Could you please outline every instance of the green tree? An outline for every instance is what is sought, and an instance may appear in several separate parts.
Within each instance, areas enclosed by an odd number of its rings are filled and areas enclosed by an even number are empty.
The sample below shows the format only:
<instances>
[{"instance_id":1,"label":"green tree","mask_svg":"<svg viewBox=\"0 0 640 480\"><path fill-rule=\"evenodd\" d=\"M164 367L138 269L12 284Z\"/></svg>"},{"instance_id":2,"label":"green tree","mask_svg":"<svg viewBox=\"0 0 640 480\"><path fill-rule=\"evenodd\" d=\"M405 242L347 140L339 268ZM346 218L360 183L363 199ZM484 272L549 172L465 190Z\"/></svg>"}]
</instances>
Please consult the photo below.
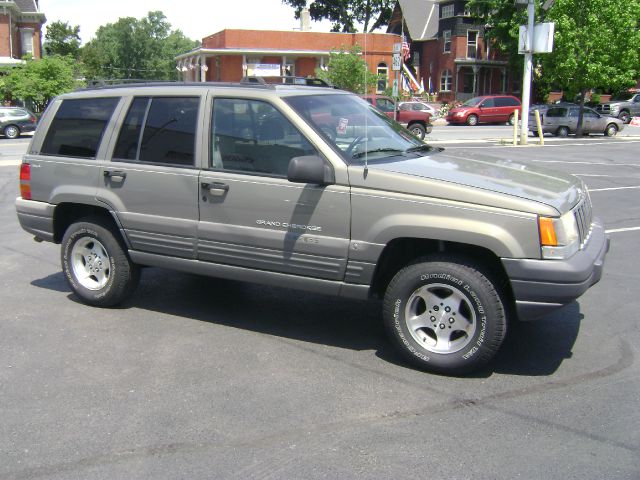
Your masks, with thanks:
<instances>
[{"instance_id":1,"label":"green tree","mask_svg":"<svg viewBox=\"0 0 640 480\"><path fill-rule=\"evenodd\" d=\"M80 26L70 26L67 22L57 21L50 24L47 29L43 46L46 55L51 56L53 55L70 56L78 60L80 53L80 46L81 40L79 34Z\"/></svg>"},{"instance_id":2,"label":"green tree","mask_svg":"<svg viewBox=\"0 0 640 480\"><path fill-rule=\"evenodd\" d=\"M5 98L18 99L28 102L32 102L37 111L42 111L55 96L71 91L80 86L74 75L74 67L75 61L70 57L64 57L57 55L37 60L27 58L24 64L11 68L3 78L4 82L3 87Z\"/></svg>"},{"instance_id":3,"label":"green tree","mask_svg":"<svg viewBox=\"0 0 640 480\"><path fill-rule=\"evenodd\" d=\"M332 85L338 88L360 94L367 93L371 88L375 86L378 78L377 75L369 72L367 65L361 54L362 50L357 44L349 50L344 47L338 51L332 51L327 65L327 70L317 70L317 76Z\"/></svg>"},{"instance_id":4,"label":"green tree","mask_svg":"<svg viewBox=\"0 0 640 480\"><path fill-rule=\"evenodd\" d=\"M178 54L186 52L194 48L198 43L189 39L179 30L171 30L171 26L161 11L148 12L147 17L139 20L132 17L120 18L117 22L101 26L98 30L95 38L82 47L82 57L87 79L128 79L173 80L178 79L174 58Z\"/></svg>"},{"instance_id":5,"label":"green tree","mask_svg":"<svg viewBox=\"0 0 640 480\"><path fill-rule=\"evenodd\" d=\"M361 22L366 33L387 25L390 19L396 0L314 0L309 7L310 15L313 20L320 20L327 19L333 22L332 31L339 32L357 32L356 24ZM307 6L307 0L283 0L283 3L295 8L295 18L299 18L301 10Z\"/></svg>"},{"instance_id":6,"label":"green tree","mask_svg":"<svg viewBox=\"0 0 640 480\"><path fill-rule=\"evenodd\" d=\"M564 90L567 97L573 99L577 93L581 96L578 134L581 133L583 107L586 94L593 89L619 90L631 86L640 75L640 55L638 47L640 43L640 0L613 1L607 0L557 0L546 13L541 10L540 1L536 0L536 21L556 22L553 53L536 55L536 82L543 91L552 87ZM516 9L512 0L472 0L468 5L478 12L478 17L489 25L488 36L495 40L512 59L522 64L522 57L517 54L518 25L526 23L526 12Z\"/></svg>"}]
</instances>

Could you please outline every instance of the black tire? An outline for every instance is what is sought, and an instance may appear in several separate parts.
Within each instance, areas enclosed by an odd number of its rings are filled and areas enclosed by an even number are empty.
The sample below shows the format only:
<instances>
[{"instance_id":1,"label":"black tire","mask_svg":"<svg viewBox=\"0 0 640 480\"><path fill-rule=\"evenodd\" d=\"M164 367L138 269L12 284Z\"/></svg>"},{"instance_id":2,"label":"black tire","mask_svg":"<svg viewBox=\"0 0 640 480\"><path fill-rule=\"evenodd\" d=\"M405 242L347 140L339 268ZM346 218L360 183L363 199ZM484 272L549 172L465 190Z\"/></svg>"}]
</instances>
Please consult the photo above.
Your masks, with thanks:
<instances>
[{"instance_id":1,"label":"black tire","mask_svg":"<svg viewBox=\"0 0 640 480\"><path fill-rule=\"evenodd\" d=\"M491 360L504 340L507 322L505 308L499 294L494 285L478 268L463 260L440 256L434 256L406 267L396 274L389 285L385 294L383 309L384 322L395 346L408 361L424 370L451 375L467 374L481 367ZM416 319L416 323L409 327L408 317Z\"/></svg>"},{"instance_id":2,"label":"black tire","mask_svg":"<svg viewBox=\"0 0 640 480\"><path fill-rule=\"evenodd\" d=\"M408 130L415 136L421 140L425 138L426 133L426 129L422 125L418 123L415 123L408 126Z\"/></svg>"},{"instance_id":3,"label":"black tire","mask_svg":"<svg viewBox=\"0 0 640 480\"><path fill-rule=\"evenodd\" d=\"M514 125L515 121L515 115L513 114L511 114L508 119L508 124L512 126Z\"/></svg>"},{"instance_id":4,"label":"black tire","mask_svg":"<svg viewBox=\"0 0 640 480\"><path fill-rule=\"evenodd\" d=\"M9 125L4 128L3 132L4 136L10 139L14 139L19 137L21 132L20 131L19 127L15 125Z\"/></svg>"},{"instance_id":5,"label":"black tire","mask_svg":"<svg viewBox=\"0 0 640 480\"><path fill-rule=\"evenodd\" d=\"M474 114L470 114L467 118L466 120L466 124L470 126L474 126L478 124L478 116Z\"/></svg>"},{"instance_id":6,"label":"black tire","mask_svg":"<svg viewBox=\"0 0 640 480\"><path fill-rule=\"evenodd\" d=\"M616 124L612 123L608 124L604 132L605 136L611 137L615 136L618 132L618 128Z\"/></svg>"},{"instance_id":7,"label":"black tire","mask_svg":"<svg viewBox=\"0 0 640 480\"><path fill-rule=\"evenodd\" d=\"M619 113L618 118L625 124L629 123L631 118L630 113L625 110Z\"/></svg>"},{"instance_id":8,"label":"black tire","mask_svg":"<svg viewBox=\"0 0 640 480\"><path fill-rule=\"evenodd\" d=\"M560 126L556 131L556 136L565 138L566 137L569 135L569 128L565 126Z\"/></svg>"},{"instance_id":9,"label":"black tire","mask_svg":"<svg viewBox=\"0 0 640 480\"><path fill-rule=\"evenodd\" d=\"M61 245L61 256L62 268L68 283L75 294L80 298L82 302L93 306L110 307L119 304L132 294L138 284L140 276L140 268L130 260L120 236L112 225L99 217L88 217L70 225L64 235Z\"/></svg>"}]
</instances>

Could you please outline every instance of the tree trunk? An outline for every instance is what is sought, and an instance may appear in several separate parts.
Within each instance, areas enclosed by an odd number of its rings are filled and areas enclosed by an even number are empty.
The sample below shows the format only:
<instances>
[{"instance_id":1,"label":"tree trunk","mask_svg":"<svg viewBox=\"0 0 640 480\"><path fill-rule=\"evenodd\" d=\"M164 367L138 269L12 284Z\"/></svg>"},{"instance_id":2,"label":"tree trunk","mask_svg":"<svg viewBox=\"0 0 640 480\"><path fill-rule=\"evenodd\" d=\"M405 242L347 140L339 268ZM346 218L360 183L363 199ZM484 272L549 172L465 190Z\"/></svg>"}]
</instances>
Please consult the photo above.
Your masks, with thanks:
<instances>
[{"instance_id":1,"label":"tree trunk","mask_svg":"<svg viewBox=\"0 0 640 480\"><path fill-rule=\"evenodd\" d=\"M579 109L578 120L576 131L576 137L579 137L578 138L582 136L583 127L584 107L586 95L588 91L589 90L582 90L581 93L581 97Z\"/></svg>"}]
</instances>

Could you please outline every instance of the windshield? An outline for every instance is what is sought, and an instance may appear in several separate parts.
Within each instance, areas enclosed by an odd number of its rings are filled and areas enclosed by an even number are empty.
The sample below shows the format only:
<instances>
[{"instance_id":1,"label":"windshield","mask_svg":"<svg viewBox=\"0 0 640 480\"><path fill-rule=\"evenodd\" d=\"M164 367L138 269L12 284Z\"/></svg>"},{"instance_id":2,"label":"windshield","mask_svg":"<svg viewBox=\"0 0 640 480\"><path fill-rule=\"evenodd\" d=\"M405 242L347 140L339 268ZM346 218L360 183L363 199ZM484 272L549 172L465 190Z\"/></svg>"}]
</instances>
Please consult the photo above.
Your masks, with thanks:
<instances>
[{"instance_id":1,"label":"windshield","mask_svg":"<svg viewBox=\"0 0 640 480\"><path fill-rule=\"evenodd\" d=\"M309 95L289 97L284 100L337 150L348 164L361 164L394 156L415 156L422 153L434 150L384 114L364 100L354 95L334 94L336 95Z\"/></svg>"},{"instance_id":2,"label":"windshield","mask_svg":"<svg viewBox=\"0 0 640 480\"><path fill-rule=\"evenodd\" d=\"M464 102L461 106L471 107L476 106L482 101L483 97L474 97Z\"/></svg>"}]
</instances>

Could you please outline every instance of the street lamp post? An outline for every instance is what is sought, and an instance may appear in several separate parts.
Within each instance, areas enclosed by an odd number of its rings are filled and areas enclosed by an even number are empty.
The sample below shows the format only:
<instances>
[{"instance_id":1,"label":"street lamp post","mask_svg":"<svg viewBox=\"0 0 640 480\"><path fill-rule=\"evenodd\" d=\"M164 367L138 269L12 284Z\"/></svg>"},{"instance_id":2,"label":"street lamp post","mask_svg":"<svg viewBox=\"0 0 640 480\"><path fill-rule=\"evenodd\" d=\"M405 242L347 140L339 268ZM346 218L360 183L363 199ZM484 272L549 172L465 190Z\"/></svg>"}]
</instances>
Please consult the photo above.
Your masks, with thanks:
<instances>
[{"instance_id":1,"label":"street lamp post","mask_svg":"<svg viewBox=\"0 0 640 480\"><path fill-rule=\"evenodd\" d=\"M522 113L520 139L520 144L526 146L528 134L529 110L533 62L534 21L535 19L535 7L534 0L528 0L527 8L528 14L528 22L526 36L526 47L524 55L524 66L522 96Z\"/></svg>"}]
</instances>

